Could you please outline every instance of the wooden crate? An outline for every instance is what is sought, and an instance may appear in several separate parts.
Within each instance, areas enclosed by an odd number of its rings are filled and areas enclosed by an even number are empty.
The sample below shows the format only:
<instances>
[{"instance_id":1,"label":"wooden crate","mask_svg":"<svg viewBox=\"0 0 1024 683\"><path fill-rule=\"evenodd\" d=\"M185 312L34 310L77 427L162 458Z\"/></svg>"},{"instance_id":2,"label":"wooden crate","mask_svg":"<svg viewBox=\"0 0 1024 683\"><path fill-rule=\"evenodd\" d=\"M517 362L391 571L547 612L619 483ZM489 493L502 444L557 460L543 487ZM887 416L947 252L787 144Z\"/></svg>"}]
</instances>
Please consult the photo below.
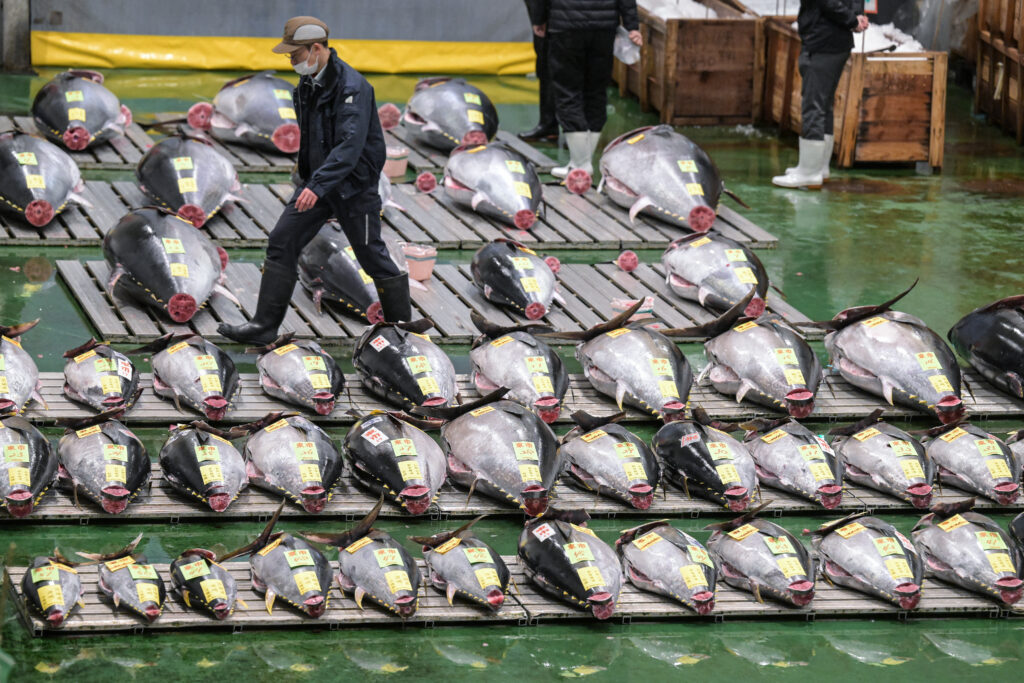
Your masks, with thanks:
<instances>
[{"instance_id":1,"label":"wooden crate","mask_svg":"<svg viewBox=\"0 0 1024 683\"><path fill-rule=\"evenodd\" d=\"M1006 47L1020 47L1024 25L1024 0L979 0L977 20L979 36L984 36L990 39L1001 39Z\"/></svg>"},{"instance_id":2,"label":"wooden crate","mask_svg":"<svg viewBox=\"0 0 1024 683\"><path fill-rule=\"evenodd\" d=\"M663 20L640 8L640 30L645 40L640 61L630 67L616 60L612 73L622 95L631 93L637 96L644 111L653 109L659 112L661 122L676 125L731 125L755 122L760 107L764 53L762 19L743 15L742 11L720 0L701 0L718 14L717 19L685 19Z\"/></svg>"},{"instance_id":3,"label":"wooden crate","mask_svg":"<svg viewBox=\"0 0 1024 683\"><path fill-rule=\"evenodd\" d=\"M1024 144L1024 94L1024 79L1022 75L1022 55L1019 49L1010 45L1002 38L988 30L979 32L974 108L976 113L985 113L989 121L1016 138L1017 144Z\"/></svg>"},{"instance_id":4,"label":"wooden crate","mask_svg":"<svg viewBox=\"0 0 1024 683\"><path fill-rule=\"evenodd\" d=\"M838 165L845 168L857 163L898 162L927 162L935 168L942 167L945 130L946 81L948 54L936 52L863 54L854 52L847 63L837 89L834 109L835 153ZM800 38L792 27L793 17L766 19L765 38L767 50L763 104L761 119L797 133L801 130L801 79L798 68Z\"/></svg>"}]
</instances>

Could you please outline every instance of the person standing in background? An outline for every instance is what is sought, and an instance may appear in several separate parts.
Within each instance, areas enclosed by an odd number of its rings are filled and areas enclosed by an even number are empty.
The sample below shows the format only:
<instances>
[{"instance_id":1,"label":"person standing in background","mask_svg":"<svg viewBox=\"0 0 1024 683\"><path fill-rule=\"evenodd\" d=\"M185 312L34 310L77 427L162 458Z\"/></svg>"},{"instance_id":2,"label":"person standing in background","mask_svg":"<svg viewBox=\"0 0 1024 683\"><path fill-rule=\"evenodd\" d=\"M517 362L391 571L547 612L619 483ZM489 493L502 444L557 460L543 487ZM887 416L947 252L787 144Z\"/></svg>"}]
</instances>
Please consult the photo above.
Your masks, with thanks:
<instances>
[{"instance_id":1,"label":"person standing in background","mask_svg":"<svg viewBox=\"0 0 1024 683\"><path fill-rule=\"evenodd\" d=\"M539 85L539 122L533 129L521 133L517 136L526 142L547 141L556 141L558 136L558 125L555 113L554 95L551 83L548 59L548 40L539 26L544 22L539 16L534 16L538 4L525 0L533 34L533 44L536 57L535 72Z\"/></svg>"},{"instance_id":2,"label":"person standing in background","mask_svg":"<svg viewBox=\"0 0 1024 683\"><path fill-rule=\"evenodd\" d=\"M784 175L773 177L772 184L788 188L820 188L824 180L829 177L829 167L834 145L834 99L839 80L854 44L852 33L866 30L869 22L863 11L863 0L801 0L798 18L798 32L801 39L801 49L798 65L802 81L802 113L798 166L787 168Z\"/></svg>"},{"instance_id":3,"label":"person standing in background","mask_svg":"<svg viewBox=\"0 0 1024 683\"><path fill-rule=\"evenodd\" d=\"M550 71L555 100L556 117L564 133L570 156L569 165L551 170L554 177L567 178L571 172L578 169L586 173L585 183L589 184L593 171L592 158L607 118L607 91L613 63L613 48L616 30L620 22L629 33L630 40L637 45L642 45L635 0L527 0L531 21L540 22L534 25L534 34L547 38Z\"/></svg>"},{"instance_id":4,"label":"person standing in background","mask_svg":"<svg viewBox=\"0 0 1024 683\"><path fill-rule=\"evenodd\" d=\"M293 68L301 77L292 97L301 130L296 189L269 236L256 311L251 321L238 325L220 324L217 332L235 341L250 344L269 344L277 337L278 329L285 316L298 276L298 260L301 252L329 218L336 218L350 243L360 265L373 280L380 299L381 311L367 310L368 317L380 315L388 322L408 321L412 316L407 273L402 273L391 258L381 237L379 178L385 159L385 143L376 108L374 89L360 73L338 58L335 49L327 47L328 26L315 17L299 16L287 21L282 41L271 50L289 56Z\"/></svg>"}]
</instances>

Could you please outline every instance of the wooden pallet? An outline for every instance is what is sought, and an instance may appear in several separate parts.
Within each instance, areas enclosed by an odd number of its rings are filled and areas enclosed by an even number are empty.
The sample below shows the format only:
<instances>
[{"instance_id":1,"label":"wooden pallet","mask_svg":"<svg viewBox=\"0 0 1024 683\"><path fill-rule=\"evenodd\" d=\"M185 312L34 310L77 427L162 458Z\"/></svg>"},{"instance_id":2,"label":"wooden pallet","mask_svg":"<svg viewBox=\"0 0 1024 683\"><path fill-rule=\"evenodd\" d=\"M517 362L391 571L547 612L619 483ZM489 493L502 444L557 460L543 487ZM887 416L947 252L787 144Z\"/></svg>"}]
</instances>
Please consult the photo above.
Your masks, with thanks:
<instances>
[{"instance_id":1,"label":"wooden pallet","mask_svg":"<svg viewBox=\"0 0 1024 683\"><path fill-rule=\"evenodd\" d=\"M388 146L402 146L409 150L409 167L416 173L427 172L436 173L443 170L448 160L449 155L413 139L401 125L386 132L385 137ZM539 173L549 173L551 169L558 165L556 161L510 132L499 130L495 137L495 142L500 142L522 155L533 164Z\"/></svg>"},{"instance_id":2,"label":"wooden pallet","mask_svg":"<svg viewBox=\"0 0 1024 683\"><path fill-rule=\"evenodd\" d=\"M218 322L238 323L254 315L260 275L257 265L249 263L229 263L225 285L242 303L244 313L223 297L215 295L187 326L173 324L152 310L127 301L112 301L103 288L110 274L106 261L61 261L56 264L70 291L103 339L114 341L149 341L169 332L194 331L213 341L226 341L216 331ZM661 266L642 265L630 274L609 263L596 265L564 264L558 275L559 289L566 303L554 303L544 320L560 331L581 331L615 316L610 302L617 298L655 297L654 313L670 327L687 327L707 322L715 317L695 303L683 300L668 292ZM488 302L473 283L469 265L439 264L424 289L411 289L415 316L433 319L441 343L468 343L478 334L469 319L473 310L501 326L524 322L517 314ZM328 308L318 315L309 294L298 284L281 330L291 330L300 338L315 338L328 344L354 341L365 329L365 323ZM802 326L811 321L771 291L767 297L768 308L805 332L809 338L821 338L822 330Z\"/></svg>"},{"instance_id":3,"label":"wooden pallet","mask_svg":"<svg viewBox=\"0 0 1024 683\"><path fill-rule=\"evenodd\" d=\"M80 152L73 152L66 150L82 170L132 170L148 149L153 146L154 141L138 124L133 123L126 130L124 136L117 136L105 143L91 147ZM0 134L16 129L31 134L37 134L37 129L31 116L0 116Z\"/></svg>"},{"instance_id":4,"label":"wooden pallet","mask_svg":"<svg viewBox=\"0 0 1024 683\"><path fill-rule=\"evenodd\" d=\"M178 598L169 596L161 616L153 623L114 609L97 599L98 568L94 565L77 568L87 592L85 606L78 608L59 630L48 629L37 615L30 613L18 592L26 567L10 567L4 569L4 579L22 624L35 636L161 632L182 629L229 629L236 633L246 629L295 628L335 629L386 625L401 626L471 623L531 625L570 620L593 624L593 615L541 594L527 578L517 556L503 556L515 584L501 609L495 613L459 600L449 607L446 598L424 582L417 612L405 622L366 600L364 609L359 609L351 597L342 595L335 585L327 611L318 619L311 619L278 602L272 614L268 614L261 596L252 590L248 562L229 562L224 565L236 580L240 600L231 616L222 621L186 607ZM806 608L796 608L769 600L759 604L750 593L719 583L713 613L703 618L674 601L636 589L625 581L611 620L622 623L659 619L717 622L738 619L799 619L868 617L873 618L893 618L953 616L991 618L1021 613L956 587L930 580L924 586L919 607L911 612L851 590L817 582L814 601ZM156 571L170 584L168 564L155 564Z\"/></svg>"}]
</instances>

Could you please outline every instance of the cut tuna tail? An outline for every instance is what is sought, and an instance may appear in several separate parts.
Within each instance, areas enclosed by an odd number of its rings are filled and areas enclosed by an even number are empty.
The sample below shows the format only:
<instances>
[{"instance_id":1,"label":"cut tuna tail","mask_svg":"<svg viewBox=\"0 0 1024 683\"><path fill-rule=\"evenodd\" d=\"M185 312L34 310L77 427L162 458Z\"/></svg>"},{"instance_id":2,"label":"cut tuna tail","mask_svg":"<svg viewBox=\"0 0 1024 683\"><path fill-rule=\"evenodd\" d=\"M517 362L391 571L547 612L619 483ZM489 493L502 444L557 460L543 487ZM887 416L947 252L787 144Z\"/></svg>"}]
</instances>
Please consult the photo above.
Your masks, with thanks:
<instances>
[{"instance_id":1,"label":"cut tuna tail","mask_svg":"<svg viewBox=\"0 0 1024 683\"><path fill-rule=\"evenodd\" d=\"M398 126L401 118L401 111L394 103L386 103L378 108L377 112L381 127L385 130L390 130Z\"/></svg>"},{"instance_id":2,"label":"cut tuna tail","mask_svg":"<svg viewBox=\"0 0 1024 683\"><path fill-rule=\"evenodd\" d=\"M813 412L815 395L810 391L806 389L799 389L791 391L786 394L785 401L788 412L793 417L799 419L805 418Z\"/></svg>"},{"instance_id":3,"label":"cut tuna tail","mask_svg":"<svg viewBox=\"0 0 1024 683\"><path fill-rule=\"evenodd\" d=\"M226 493L216 493L208 496L208 504L211 509L216 512L222 512L227 509L231 501L230 496Z\"/></svg>"},{"instance_id":4,"label":"cut tuna tail","mask_svg":"<svg viewBox=\"0 0 1024 683\"><path fill-rule=\"evenodd\" d=\"M759 317L764 313L766 306L766 301L762 297L755 295L751 300L744 312L746 316L753 318Z\"/></svg>"},{"instance_id":5,"label":"cut tuna tail","mask_svg":"<svg viewBox=\"0 0 1024 683\"><path fill-rule=\"evenodd\" d=\"M901 608L909 610L916 608L919 602L921 595L920 587L916 583L909 582L900 584L895 587L896 595Z\"/></svg>"},{"instance_id":6,"label":"cut tuna tail","mask_svg":"<svg viewBox=\"0 0 1024 683\"><path fill-rule=\"evenodd\" d=\"M924 483L911 485L906 491L912 505L918 509L927 509L931 503L933 487Z\"/></svg>"},{"instance_id":7,"label":"cut tuna tail","mask_svg":"<svg viewBox=\"0 0 1024 683\"><path fill-rule=\"evenodd\" d=\"M188 125L197 130L206 131L210 130L214 111L211 103L205 102L198 102L190 107L186 118Z\"/></svg>"},{"instance_id":8,"label":"cut tuna tail","mask_svg":"<svg viewBox=\"0 0 1024 683\"><path fill-rule=\"evenodd\" d=\"M424 171L418 175L415 181L416 188L420 191L426 193L432 192L437 186L437 180L434 175L426 171Z\"/></svg>"},{"instance_id":9,"label":"cut tuna tail","mask_svg":"<svg viewBox=\"0 0 1024 683\"><path fill-rule=\"evenodd\" d=\"M814 585L811 581L803 580L789 584L788 591L790 599L795 605L802 607L807 605L813 600L814 594Z\"/></svg>"},{"instance_id":10,"label":"cut tuna tail","mask_svg":"<svg viewBox=\"0 0 1024 683\"><path fill-rule=\"evenodd\" d=\"M944 424L950 424L963 418L967 410L959 397L953 396L945 396L936 405L936 413L939 420Z\"/></svg>"},{"instance_id":11,"label":"cut tuna tail","mask_svg":"<svg viewBox=\"0 0 1024 683\"><path fill-rule=\"evenodd\" d=\"M191 223L197 228L201 228L205 224L206 218L205 212L198 206L194 204L184 204L177 211L178 216Z\"/></svg>"},{"instance_id":12,"label":"cut tuna tail","mask_svg":"<svg viewBox=\"0 0 1024 683\"><path fill-rule=\"evenodd\" d=\"M210 419L216 421L222 420L226 413L228 405L228 401L221 395L207 397L203 401L203 407L205 415Z\"/></svg>"},{"instance_id":13,"label":"cut tuna tail","mask_svg":"<svg viewBox=\"0 0 1024 683\"><path fill-rule=\"evenodd\" d=\"M525 487L522 492L523 500L523 505L528 515L535 517L544 514L548 507L548 493L547 489L540 485L535 484Z\"/></svg>"},{"instance_id":14,"label":"cut tuna tail","mask_svg":"<svg viewBox=\"0 0 1024 683\"><path fill-rule=\"evenodd\" d=\"M585 170L577 168L570 170L564 181L567 189L574 194L581 195L585 194L592 186L592 175Z\"/></svg>"},{"instance_id":15,"label":"cut tuna tail","mask_svg":"<svg viewBox=\"0 0 1024 683\"><path fill-rule=\"evenodd\" d=\"M531 302L525 307L524 314L530 320L537 320L545 316L547 312L547 310L543 303L539 302Z\"/></svg>"},{"instance_id":16,"label":"cut tuna tail","mask_svg":"<svg viewBox=\"0 0 1024 683\"><path fill-rule=\"evenodd\" d=\"M464 134L462 141L462 145L485 145L489 142L486 133L482 130L471 130Z\"/></svg>"},{"instance_id":17,"label":"cut tuna tail","mask_svg":"<svg viewBox=\"0 0 1024 683\"><path fill-rule=\"evenodd\" d=\"M714 211L710 206L697 206L690 210L687 221L689 227L696 232L706 232L711 229L717 217Z\"/></svg>"},{"instance_id":18,"label":"cut tuna tail","mask_svg":"<svg viewBox=\"0 0 1024 683\"><path fill-rule=\"evenodd\" d=\"M33 509L33 501L31 491L27 490L19 490L9 493L6 497L6 508L11 515L16 518L23 518L29 515Z\"/></svg>"},{"instance_id":19,"label":"cut tuna tail","mask_svg":"<svg viewBox=\"0 0 1024 683\"><path fill-rule=\"evenodd\" d=\"M613 598L611 594L607 592L600 592L594 594L588 598L588 603L595 618L602 620L606 620L610 618L614 611L615 607Z\"/></svg>"},{"instance_id":20,"label":"cut tuna tail","mask_svg":"<svg viewBox=\"0 0 1024 683\"><path fill-rule=\"evenodd\" d=\"M431 503L429 487L420 485L405 487L399 494L399 496L409 513L413 515L419 515L424 513L429 507Z\"/></svg>"},{"instance_id":21,"label":"cut tuna tail","mask_svg":"<svg viewBox=\"0 0 1024 683\"><path fill-rule=\"evenodd\" d=\"M521 230L526 230L532 227L536 221L537 216L534 212L528 209L523 209L516 212L513 219L514 225Z\"/></svg>"},{"instance_id":22,"label":"cut tuna tail","mask_svg":"<svg viewBox=\"0 0 1024 683\"><path fill-rule=\"evenodd\" d=\"M639 264L639 259L637 254L630 250L625 250L617 258L615 262L620 269L626 272L631 272L637 268Z\"/></svg>"},{"instance_id":23,"label":"cut tuna tail","mask_svg":"<svg viewBox=\"0 0 1024 683\"><path fill-rule=\"evenodd\" d=\"M840 505L842 498L842 488L840 485L832 484L819 487L817 491L822 504L825 509L832 510Z\"/></svg>"},{"instance_id":24,"label":"cut tuna tail","mask_svg":"<svg viewBox=\"0 0 1024 683\"><path fill-rule=\"evenodd\" d=\"M191 295L179 292L171 296L167 304L167 311L169 316L174 322L181 323L188 322L195 314L198 309L197 301Z\"/></svg>"},{"instance_id":25,"label":"cut tuna tail","mask_svg":"<svg viewBox=\"0 0 1024 683\"><path fill-rule=\"evenodd\" d=\"M52 221L55 215L54 207L47 200L37 199L29 203L25 208L25 217L28 222L35 227L44 227Z\"/></svg>"},{"instance_id":26,"label":"cut tuna tail","mask_svg":"<svg viewBox=\"0 0 1024 683\"><path fill-rule=\"evenodd\" d=\"M645 510L649 509L653 501L653 487L647 484L634 484L629 490L631 497L631 505L636 509L641 510Z\"/></svg>"},{"instance_id":27,"label":"cut tuna tail","mask_svg":"<svg viewBox=\"0 0 1024 683\"><path fill-rule=\"evenodd\" d=\"M536 413L545 423L550 424L554 423L558 418L561 411L561 407L558 398L553 396L541 398L534 402L534 408Z\"/></svg>"},{"instance_id":28,"label":"cut tuna tail","mask_svg":"<svg viewBox=\"0 0 1024 683\"><path fill-rule=\"evenodd\" d=\"M293 123L286 123L278 126L274 131L271 137L272 142L278 150L285 154L293 154L299 151L301 134L299 126Z\"/></svg>"},{"instance_id":29,"label":"cut tuna tail","mask_svg":"<svg viewBox=\"0 0 1024 683\"><path fill-rule=\"evenodd\" d=\"M712 612L714 608L714 593L710 591L702 591L692 595L692 598L696 611L701 615L706 615Z\"/></svg>"},{"instance_id":30,"label":"cut tuna tail","mask_svg":"<svg viewBox=\"0 0 1024 683\"><path fill-rule=\"evenodd\" d=\"M1012 605L1019 601L1024 593L1024 581L1015 577L1005 577L997 580L995 585L999 588L1000 598L1005 604Z\"/></svg>"},{"instance_id":31,"label":"cut tuna tail","mask_svg":"<svg viewBox=\"0 0 1024 683\"><path fill-rule=\"evenodd\" d=\"M109 486L102 489L103 497L101 501L101 505L104 511L110 514L119 514L126 509L128 502L128 497L131 492L122 486Z\"/></svg>"},{"instance_id":32,"label":"cut tuna tail","mask_svg":"<svg viewBox=\"0 0 1024 683\"><path fill-rule=\"evenodd\" d=\"M63 134L62 139L65 145L69 150L76 151L84 150L88 145L91 139L91 135L87 129L81 126L75 125L70 125Z\"/></svg>"}]
</instances>

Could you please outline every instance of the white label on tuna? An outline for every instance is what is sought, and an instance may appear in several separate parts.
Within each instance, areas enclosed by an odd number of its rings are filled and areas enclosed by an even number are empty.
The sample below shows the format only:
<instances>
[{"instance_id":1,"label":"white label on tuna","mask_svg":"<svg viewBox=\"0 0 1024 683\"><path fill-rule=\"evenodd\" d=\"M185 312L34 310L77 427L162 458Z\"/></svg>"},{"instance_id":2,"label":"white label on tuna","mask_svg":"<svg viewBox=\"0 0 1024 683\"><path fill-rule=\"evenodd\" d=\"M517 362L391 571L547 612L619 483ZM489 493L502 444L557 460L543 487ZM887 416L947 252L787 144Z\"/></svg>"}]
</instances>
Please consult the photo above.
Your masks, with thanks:
<instances>
[{"instance_id":1,"label":"white label on tuna","mask_svg":"<svg viewBox=\"0 0 1024 683\"><path fill-rule=\"evenodd\" d=\"M362 437L367 440L372 444L376 446L388 440L388 437L375 427L364 432Z\"/></svg>"},{"instance_id":2,"label":"white label on tuna","mask_svg":"<svg viewBox=\"0 0 1024 683\"><path fill-rule=\"evenodd\" d=\"M377 351L379 352L391 345L383 336L378 336L370 341L369 345Z\"/></svg>"},{"instance_id":3,"label":"white label on tuna","mask_svg":"<svg viewBox=\"0 0 1024 683\"><path fill-rule=\"evenodd\" d=\"M546 523L539 526L532 531L533 535L538 539L542 541L554 535L554 531L549 524Z\"/></svg>"}]
</instances>

